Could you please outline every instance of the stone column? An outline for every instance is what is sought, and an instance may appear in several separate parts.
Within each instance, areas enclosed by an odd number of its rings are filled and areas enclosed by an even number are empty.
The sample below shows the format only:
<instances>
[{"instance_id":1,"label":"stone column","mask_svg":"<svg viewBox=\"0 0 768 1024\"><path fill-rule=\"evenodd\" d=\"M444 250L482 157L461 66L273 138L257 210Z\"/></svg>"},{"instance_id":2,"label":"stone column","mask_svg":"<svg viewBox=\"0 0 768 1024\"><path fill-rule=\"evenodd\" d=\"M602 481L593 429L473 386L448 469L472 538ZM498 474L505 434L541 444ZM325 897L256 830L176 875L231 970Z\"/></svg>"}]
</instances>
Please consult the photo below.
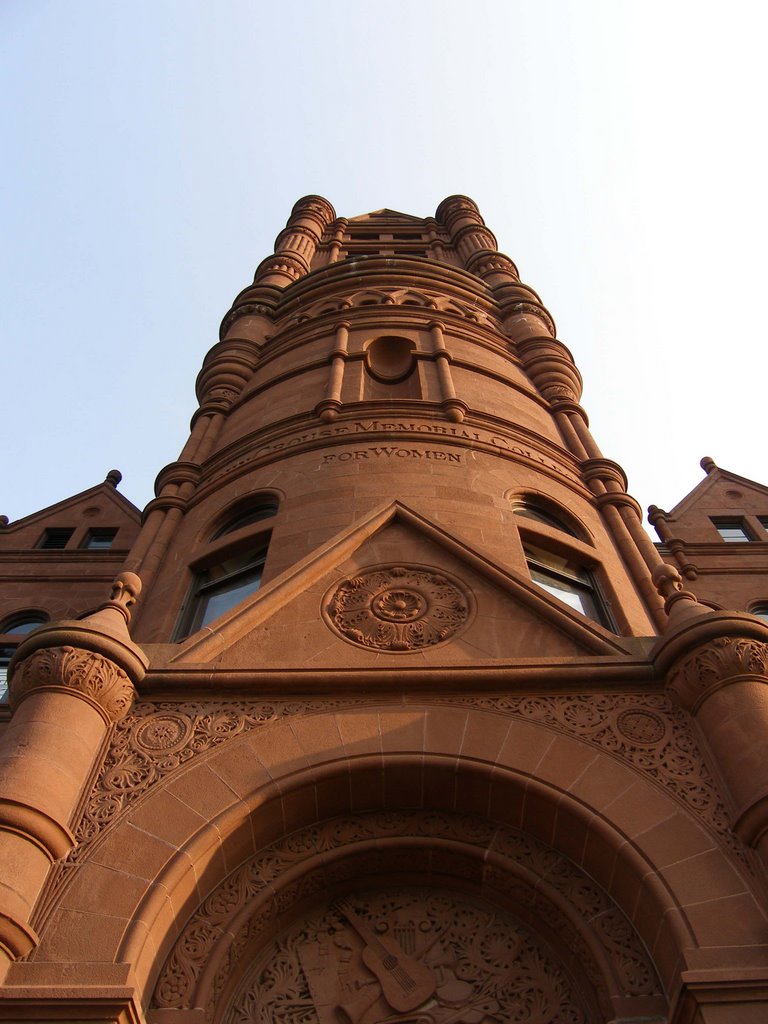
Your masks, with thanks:
<instances>
[{"instance_id":1,"label":"stone column","mask_svg":"<svg viewBox=\"0 0 768 1024\"><path fill-rule=\"evenodd\" d=\"M30 952L38 941L29 919L52 863L73 849L72 818L109 728L127 713L135 696L134 686L143 676L148 662L142 651L131 642L128 632L129 610L141 588L141 581L132 573L122 573L115 582L110 600L96 612L83 620L58 622L38 629L20 645L11 663L9 691L13 717L0 742L0 980L10 962Z\"/></svg>"},{"instance_id":2,"label":"stone column","mask_svg":"<svg viewBox=\"0 0 768 1024\"><path fill-rule=\"evenodd\" d=\"M712 755L733 809L732 828L743 841L757 850L768 868L768 625L747 613L710 611L697 603L693 595L683 590L680 575L674 567L665 565L654 575L660 591L665 594L670 626L656 646L653 657L657 670L665 676L668 693L696 722Z\"/></svg>"}]
</instances>

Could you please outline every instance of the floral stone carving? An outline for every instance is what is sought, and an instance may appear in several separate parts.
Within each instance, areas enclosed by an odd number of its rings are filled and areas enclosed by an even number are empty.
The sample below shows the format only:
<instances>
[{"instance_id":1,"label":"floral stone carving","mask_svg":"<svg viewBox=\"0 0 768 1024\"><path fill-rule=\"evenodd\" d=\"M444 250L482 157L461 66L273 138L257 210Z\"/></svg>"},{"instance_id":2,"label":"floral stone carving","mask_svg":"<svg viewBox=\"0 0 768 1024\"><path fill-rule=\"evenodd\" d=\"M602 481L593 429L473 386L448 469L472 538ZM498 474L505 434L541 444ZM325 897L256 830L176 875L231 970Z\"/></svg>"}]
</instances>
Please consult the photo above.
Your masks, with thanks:
<instances>
[{"instance_id":1,"label":"floral stone carving","mask_svg":"<svg viewBox=\"0 0 768 1024\"><path fill-rule=\"evenodd\" d=\"M443 573L419 566L387 566L367 570L337 586L332 593L325 609L326 620L341 637L361 647L393 653L409 653L450 640L468 622L471 608L469 595L454 581Z\"/></svg>"},{"instance_id":2,"label":"floral stone carving","mask_svg":"<svg viewBox=\"0 0 768 1024\"><path fill-rule=\"evenodd\" d=\"M69 646L46 648L36 651L17 665L10 685L10 696L12 704L17 705L29 692L40 689L52 689L72 691L96 706L109 724L119 721L128 713L135 695L133 685L125 672L111 661L97 653Z\"/></svg>"},{"instance_id":3,"label":"floral stone carving","mask_svg":"<svg viewBox=\"0 0 768 1024\"><path fill-rule=\"evenodd\" d=\"M244 981L223 1018L226 1024L315 1024L377 1024L382 1021L428 1021L432 1024L477 1024L482 1021L528 1021L540 1024L584 1024L590 1017L589 1010L553 951L512 915L457 894L427 889L359 893L293 925L277 938Z\"/></svg>"},{"instance_id":4,"label":"floral stone carving","mask_svg":"<svg viewBox=\"0 0 768 1024\"><path fill-rule=\"evenodd\" d=\"M668 673L667 687L679 704L694 714L703 700L715 689L739 678L768 676L768 644L751 639L735 637L720 637L705 645L699 647L678 662Z\"/></svg>"}]
</instances>

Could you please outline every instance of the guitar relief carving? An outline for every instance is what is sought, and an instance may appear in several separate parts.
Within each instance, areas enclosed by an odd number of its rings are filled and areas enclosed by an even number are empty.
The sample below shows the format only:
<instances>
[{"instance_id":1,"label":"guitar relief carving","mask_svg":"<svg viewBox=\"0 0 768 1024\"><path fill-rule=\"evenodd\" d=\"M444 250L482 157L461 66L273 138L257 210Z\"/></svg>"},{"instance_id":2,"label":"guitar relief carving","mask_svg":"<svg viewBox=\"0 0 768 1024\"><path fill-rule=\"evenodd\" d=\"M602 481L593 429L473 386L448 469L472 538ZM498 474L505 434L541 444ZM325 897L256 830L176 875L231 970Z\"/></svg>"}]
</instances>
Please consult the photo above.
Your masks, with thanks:
<instances>
[{"instance_id":1,"label":"guitar relief carving","mask_svg":"<svg viewBox=\"0 0 768 1024\"><path fill-rule=\"evenodd\" d=\"M325 911L297 924L279 938L243 982L223 1018L224 1024L402 1024L499 1024L509 1021L534 1024L584 1024L595 1011L579 998L553 950L543 945L513 916L454 893L413 889L408 890L360 894Z\"/></svg>"}]
</instances>

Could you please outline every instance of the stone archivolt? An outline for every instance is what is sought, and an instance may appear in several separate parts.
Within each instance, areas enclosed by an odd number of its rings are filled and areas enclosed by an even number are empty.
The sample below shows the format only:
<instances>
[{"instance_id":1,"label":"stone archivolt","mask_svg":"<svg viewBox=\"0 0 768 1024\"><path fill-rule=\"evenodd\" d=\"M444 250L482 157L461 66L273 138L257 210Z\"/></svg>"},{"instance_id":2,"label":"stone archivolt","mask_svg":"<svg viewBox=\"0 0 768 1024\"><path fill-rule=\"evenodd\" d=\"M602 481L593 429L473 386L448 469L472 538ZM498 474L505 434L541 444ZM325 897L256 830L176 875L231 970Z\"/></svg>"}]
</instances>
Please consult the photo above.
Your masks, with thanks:
<instances>
[{"instance_id":1,"label":"stone archivolt","mask_svg":"<svg viewBox=\"0 0 768 1024\"><path fill-rule=\"evenodd\" d=\"M743 857L744 849L730 831L728 815L690 727L687 717L662 694L594 694L526 697L481 695L465 698L458 696L409 703L408 707L462 704L501 714L523 718L597 746L633 766L679 800L737 853ZM232 701L138 702L114 730L99 774L86 802L75 832L79 845L69 857L79 861L87 849L122 812L180 768L232 738L285 717L331 711L338 708L389 706L380 699L343 698L268 702Z\"/></svg>"},{"instance_id":2,"label":"stone archivolt","mask_svg":"<svg viewBox=\"0 0 768 1024\"><path fill-rule=\"evenodd\" d=\"M409 956L420 952L426 963L430 936L445 947L433 959L450 969L442 973L435 1004L429 984L407 1013L424 1004L424 1021L477 1023L486 1014L493 1019L550 1022L591 1020L590 1003L606 1014L612 998L661 997L655 970L631 924L601 887L569 860L532 836L479 818L438 813L385 813L335 819L292 833L239 867L198 907L183 929L158 978L152 1004L159 1008L204 1007L208 1020L240 1021L258 996L283 1020L290 1001L304 1005L303 1021L324 1024L329 1008L307 974L315 960L301 946L334 929L347 939L328 947L330 952L360 945L361 930L339 920L340 904L331 904L272 943L277 914L281 923L301 915L308 900L320 909L328 898L346 897L346 905L360 909L376 934L389 933ZM419 885L418 879L448 877L454 872L463 880L482 876L483 893L494 902L494 910L453 893L448 901L433 889L360 892L360 879L393 875ZM406 1011L363 1014L358 1000L349 1021L401 1020ZM283 976L286 986L270 986L267 980L275 972ZM479 1018L469 1012L487 997L490 1002ZM455 988L451 1005L448 981L467 982ZM376 985L368 970L368 991L376 996ZM514 999L515 1016L501 1004ZM570 993L575 978L581 996ZM452 1017L446 1007L463 1011Z\"/></svg>"},{"instance_id":3,"label":"stone archivolt","mask_svg":"<svg viewBox=\"0 0 768 1024\"><path fill-rule=\"evenodd\" d=\"M383 707L381 699L338 699L261 702L240 701L136 703L127 716L116 724L100 772L85 803L74 833L78 843L65 860L54 866L45 897L37 908L35 923L39 929L79 862L88 855L93 843L134 803L187 764L237 736L289 716L326 712L342 707ZM692 811L743 866L752 871L752 861L743 843L731 832L728 814L694 737L687 716L662 695L645 694L514 697L478 696L467 698L452 696L426 702L429 707L441 704L468 705L495 713L520 717L594 745L634 767Z\"/></svg>"}]
</instances>

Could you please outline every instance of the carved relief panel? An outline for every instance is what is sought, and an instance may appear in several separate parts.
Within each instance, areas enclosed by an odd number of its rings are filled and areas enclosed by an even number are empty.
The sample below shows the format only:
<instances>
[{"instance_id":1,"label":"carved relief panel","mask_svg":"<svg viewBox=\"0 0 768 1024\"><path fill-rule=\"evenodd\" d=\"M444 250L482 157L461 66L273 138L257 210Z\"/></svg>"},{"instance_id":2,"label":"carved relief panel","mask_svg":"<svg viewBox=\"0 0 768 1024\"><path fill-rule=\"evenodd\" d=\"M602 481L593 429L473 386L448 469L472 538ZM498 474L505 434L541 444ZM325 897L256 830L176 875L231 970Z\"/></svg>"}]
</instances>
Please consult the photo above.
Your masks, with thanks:
<instances>
[{"instance_id":1,"label":"carved relief panel","mask_svg":"<svg viewBox=\"0 0 768 1024\"><path fill-rule=\"evenodd\" d=\"M224 1024L378 1024L398 1022L413 1024L490 1024L506 1022L549 1024L583 1024L592 1019L589 1002L553 951L512 915L463 895L430 889L399 889L390 891L363 892L334 903L296 923L275 938L239 986L222 1018Z\"/></svg>"}]
</instances>

